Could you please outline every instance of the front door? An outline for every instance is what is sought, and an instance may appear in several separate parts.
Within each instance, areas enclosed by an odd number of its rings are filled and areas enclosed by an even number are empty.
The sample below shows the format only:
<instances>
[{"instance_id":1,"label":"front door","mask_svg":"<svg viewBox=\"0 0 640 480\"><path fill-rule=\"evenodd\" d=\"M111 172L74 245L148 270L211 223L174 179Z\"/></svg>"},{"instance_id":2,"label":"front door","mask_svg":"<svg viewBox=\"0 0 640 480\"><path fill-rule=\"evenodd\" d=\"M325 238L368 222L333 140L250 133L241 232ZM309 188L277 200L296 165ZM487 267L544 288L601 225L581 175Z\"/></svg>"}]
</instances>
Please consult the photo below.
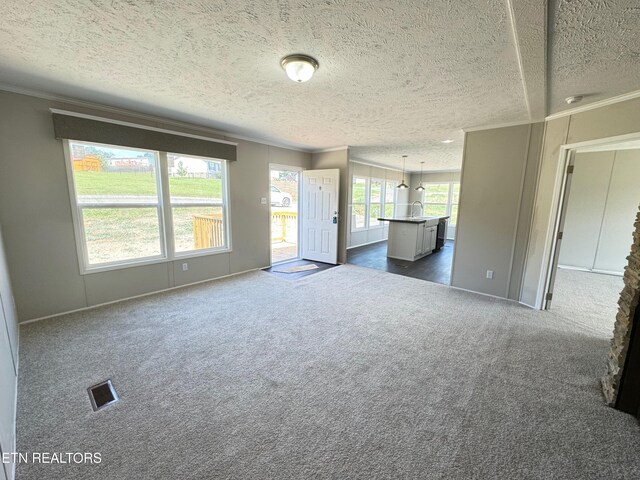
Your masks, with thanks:
<instances>
[{"instance_id":1,"label":"front door","mask_svg":"<svg viewBox=\"0 0 640 480\"><path fill-rule=\"evenodd\" d=\"M302 258L310 260L333 264L337 264L338 239L339 169L327 169L323 170L305 170L302 175L303 179L302 192L303 201L302 206Z\"/></svg>"}]
</instances>

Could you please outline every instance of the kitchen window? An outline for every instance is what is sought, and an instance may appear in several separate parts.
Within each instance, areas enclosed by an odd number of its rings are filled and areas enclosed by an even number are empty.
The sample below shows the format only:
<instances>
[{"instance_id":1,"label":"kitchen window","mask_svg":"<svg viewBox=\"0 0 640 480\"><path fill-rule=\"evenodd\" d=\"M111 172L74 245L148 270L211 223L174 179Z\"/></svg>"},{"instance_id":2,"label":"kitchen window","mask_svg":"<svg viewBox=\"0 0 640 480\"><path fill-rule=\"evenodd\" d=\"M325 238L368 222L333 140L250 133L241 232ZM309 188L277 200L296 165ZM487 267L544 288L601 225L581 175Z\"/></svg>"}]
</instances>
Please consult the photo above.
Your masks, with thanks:
<instances>
[{"instance_id":1,"label":"kitchen window","mask_svg":"<svg viewBox=\"0 0 640 480\"><path fill-rule=\"evenodd\" d=\"M381 216L382 208L382 203L383 181L378 179L371 179L369 193L369 227L379 226L381 222L377 219Z\"/></svg>"},{"instance_id":2,"label":"kitchen window","mask_svg":"<svg viewBox=\"0 0 640 480\"><path fill-rule=\"evenodd\" d=\"M197 254L229 251L227 203L227 180L225 160L119 146L68 140L65 144L75 227L82 274L168 260Z\"/></svg>"},{"instance_id":3,"label":"kitchen window","mask_svg":"<svg viewBox=\"0 0 640 480\"><path fill-rule=\"evenodd\" d=\"M426 183L423 194L424 212L424 216L449 216L449 232L448 237L451 238L454 236L457 223L458 208L460 189L460 182L447 182L445 183Z\"/></svg>"},{"instance_id":4,"label":"kitchen window","mask_svg":"<svg viewBox=\"0 0 640 480\"><path fill-rule=\"evenodd\" d=\"M396 192L397 181L387 181L380 179L356 176L354 175L352 179L351 202L351 230L356 231L383 227L382 222L377 219L383 216L391 217L395 214Z\"/></svg>"},{"instance_id":5,"label":"kitchen window","mask_svg":"<svg viewBox=\"0 0 640 480\"><path fill-rule=\"evenodd\" d=\"M367 228L367 201L368 179L366 178L354 176L352 182L352 230L363 229Z\"/></svg>"}]
</instances>

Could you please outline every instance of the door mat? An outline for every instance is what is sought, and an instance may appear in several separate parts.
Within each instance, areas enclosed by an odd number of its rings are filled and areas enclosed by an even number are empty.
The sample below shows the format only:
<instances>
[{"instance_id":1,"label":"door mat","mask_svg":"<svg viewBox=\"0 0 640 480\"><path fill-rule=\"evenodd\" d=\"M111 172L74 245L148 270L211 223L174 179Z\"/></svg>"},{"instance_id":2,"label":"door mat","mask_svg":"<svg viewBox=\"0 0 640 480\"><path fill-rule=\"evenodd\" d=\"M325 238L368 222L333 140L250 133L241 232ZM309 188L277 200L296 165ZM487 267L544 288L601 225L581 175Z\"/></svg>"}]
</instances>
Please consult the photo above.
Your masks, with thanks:
<instances>
[{"instance_id":1,"label":"door mat","mask_svg":"<svg viewBox=\"0 0 640 480\"><path fill-rule=\"evenodd\" d=\"M276 269L272 270L273 272L284 273L294 273L311 270L320 268L315 264L307 264L309 265L298 266L282 269Z\"/></svg>"}]
</instances>

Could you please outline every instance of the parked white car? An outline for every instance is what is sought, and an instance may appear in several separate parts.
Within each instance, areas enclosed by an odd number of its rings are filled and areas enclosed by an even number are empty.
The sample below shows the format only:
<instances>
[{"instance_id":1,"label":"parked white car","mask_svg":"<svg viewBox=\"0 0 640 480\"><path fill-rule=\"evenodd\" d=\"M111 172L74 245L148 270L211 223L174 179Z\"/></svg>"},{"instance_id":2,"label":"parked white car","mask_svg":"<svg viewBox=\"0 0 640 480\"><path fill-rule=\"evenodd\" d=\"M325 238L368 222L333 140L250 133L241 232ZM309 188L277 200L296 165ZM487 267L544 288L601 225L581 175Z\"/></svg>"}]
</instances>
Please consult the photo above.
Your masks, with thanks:
<instances>
[{"instance_id":1,"label":"parked white car","mask_svg":"<svg viewBox=\"0 0 640 480\"><path fill-rule=\"evenodd\" d=\"M292 198L290 194L282 191L275 186L271 186L271 193L270 195L271 205L274 205L286 207L290 206L292 202Z\"/></svg>"}]
</instances>

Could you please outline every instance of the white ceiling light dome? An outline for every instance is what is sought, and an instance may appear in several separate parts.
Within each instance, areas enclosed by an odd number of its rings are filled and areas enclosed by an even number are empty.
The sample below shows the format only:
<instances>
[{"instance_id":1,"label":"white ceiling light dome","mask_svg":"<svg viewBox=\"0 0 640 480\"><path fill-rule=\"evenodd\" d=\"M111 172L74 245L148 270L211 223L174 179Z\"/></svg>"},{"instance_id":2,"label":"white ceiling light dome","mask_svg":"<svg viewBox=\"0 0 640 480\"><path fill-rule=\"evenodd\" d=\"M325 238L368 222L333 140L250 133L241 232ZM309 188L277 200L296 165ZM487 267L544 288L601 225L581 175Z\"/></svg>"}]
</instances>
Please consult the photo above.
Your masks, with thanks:
<instances>
[{"instance_id":1,"label":"white ceiling light dome","mask_svg":"<svg viewBox=\"0 0 640 480\"><path fill-rule=\"evenodd\" d=\"M283 58L280 63L289 78L294 81L300 83L310 80L313 75L320 65L315 59L309 56L301 54L293 54L295 55L290 55Z\"/></svg>"}]
</instances>

